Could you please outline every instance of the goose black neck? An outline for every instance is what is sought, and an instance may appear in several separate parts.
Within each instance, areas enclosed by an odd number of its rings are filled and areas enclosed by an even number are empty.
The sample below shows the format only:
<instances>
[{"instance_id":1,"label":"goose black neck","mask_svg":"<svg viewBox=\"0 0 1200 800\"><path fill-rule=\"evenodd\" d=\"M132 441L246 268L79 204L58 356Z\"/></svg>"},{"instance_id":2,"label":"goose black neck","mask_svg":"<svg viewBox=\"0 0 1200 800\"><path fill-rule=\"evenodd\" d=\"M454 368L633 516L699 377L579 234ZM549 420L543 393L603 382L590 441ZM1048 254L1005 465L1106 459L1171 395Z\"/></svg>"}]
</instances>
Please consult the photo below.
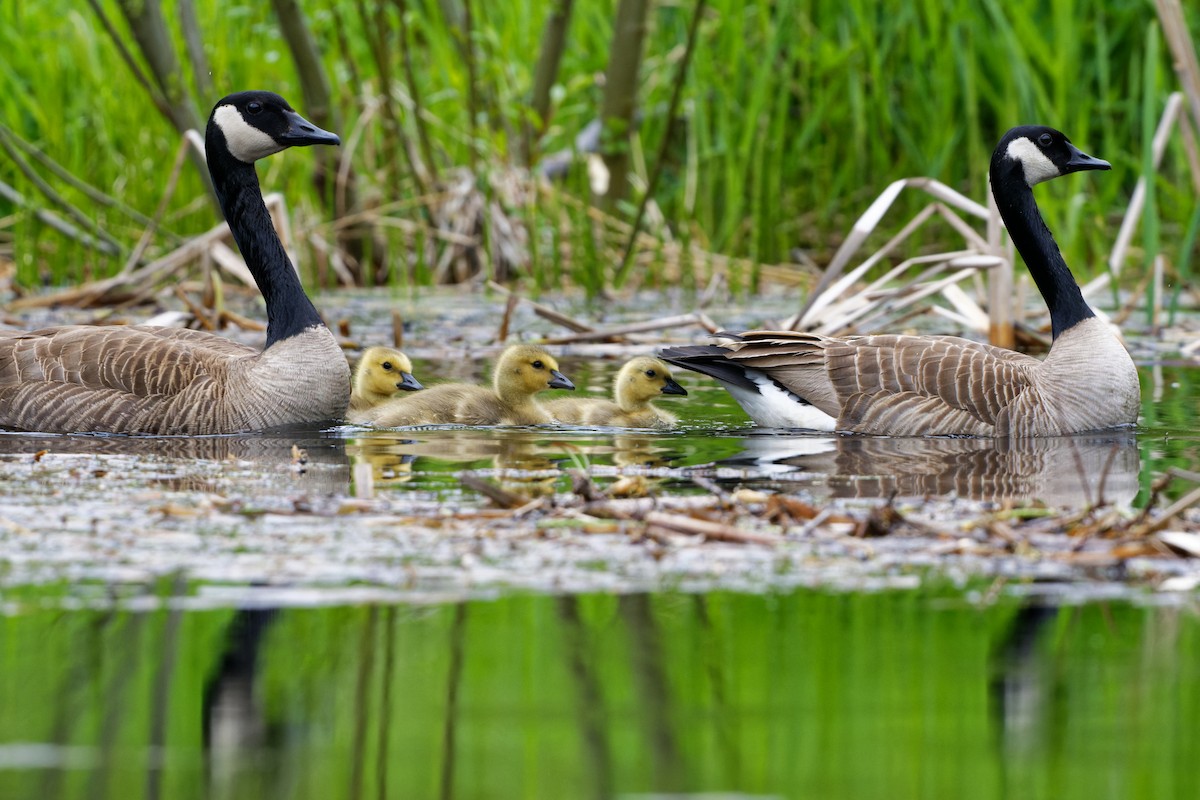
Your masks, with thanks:
<instances>
[{"instance_id":1,"label":"goose black neck","mask_svg":"<svg viewBox=\"0 0 1200 800\"><path fill-rule=\"evenodd\" d=\"M1050 312L1053 339L1085 319L1093 317L1094 313L1085 301L1079 288L1038 208L1031 189L1025 181L1022 166L1008 158L993 162L991 172L992 190L1001 216L1016 248L1022 257Z\"/></svg>"},{"instance_id":2,"label":"goose black neck","mask_svg":"<svg viewBox=\"0 0 1200 800\"><path fill-rule=\"evenodd\" d=\"M267 316L267 346L300 333L310 327L323 324L321 317L305 293L298 276L277 234L265 204L254 166L234 158L225 146L222 136L218 133L216 142L210 132L206 147L208 164L220 205L244 259L265 301Z\"/></svg>"}]
</instances>

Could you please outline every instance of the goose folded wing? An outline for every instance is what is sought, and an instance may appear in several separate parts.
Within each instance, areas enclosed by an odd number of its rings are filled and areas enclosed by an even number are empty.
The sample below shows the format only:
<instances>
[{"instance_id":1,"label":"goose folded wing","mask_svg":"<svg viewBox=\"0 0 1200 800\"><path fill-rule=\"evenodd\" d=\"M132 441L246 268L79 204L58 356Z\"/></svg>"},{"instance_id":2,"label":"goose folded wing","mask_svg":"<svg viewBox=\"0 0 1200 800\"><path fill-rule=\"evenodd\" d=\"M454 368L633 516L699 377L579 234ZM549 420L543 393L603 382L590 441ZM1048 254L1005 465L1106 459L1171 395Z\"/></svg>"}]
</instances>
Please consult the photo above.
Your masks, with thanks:
<instances>
[{"instance_id":1,"label":"goose folded wing","mask_svg":"<svg viewBox=\"0 0 1200 800\"><path fill-rule=\"evenodd\" d=\"M106 398L111 393L142 397L182 394L199 381L214 379L213 370L227 371L231 355L255 357L255 350L214 337L194 338L195 333L163 328L115 327L109 330L86 326L71 326L19 334L0 340L0 391L7 392L32 386L44 391L55 384L72 384L72 396L84 396L88 392L97 392Z\"/></svg>"},{"instance_id":2,"label":"goose folded wing","mask_svg":"<svg viewBox=\"0 0 1200 800\"><path fill-rule=\"evenodd\" d=\"M913 433L936 433L940 429L987 434L1007 408L1033 385L1034 370L1042 363L1029 356L954 337L870 336L830 344L826 351L828 374L842 406L842 423L864 432Z\"/></svg>"}]
</instances>

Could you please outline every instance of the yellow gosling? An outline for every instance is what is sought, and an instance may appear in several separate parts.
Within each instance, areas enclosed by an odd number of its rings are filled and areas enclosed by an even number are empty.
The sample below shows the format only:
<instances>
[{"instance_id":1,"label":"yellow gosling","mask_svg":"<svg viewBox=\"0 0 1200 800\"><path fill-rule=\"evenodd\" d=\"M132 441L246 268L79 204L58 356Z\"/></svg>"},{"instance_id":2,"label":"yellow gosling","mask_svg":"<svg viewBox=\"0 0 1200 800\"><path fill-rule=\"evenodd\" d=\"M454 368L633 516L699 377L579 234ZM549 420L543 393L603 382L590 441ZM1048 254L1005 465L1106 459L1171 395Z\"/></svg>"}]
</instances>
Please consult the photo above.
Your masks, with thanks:
<instances>
[{"instance_id":1,"label":"yellow gosling","mask_svg":"<svg viewBox=\"0 0 1200 800\"><path fill-rule=\"evenodd\" d=\"M614 401L596 398L556 398L545 402L544 406L559 422L569 424L639 428L670 428L678 422L675 416L654 406L651 401L661 395L686 395L687 391L673 379L668 367L660 360L647 356L635 358L625 364L619 372L614 382Z\"/></svg>"},{"instance_id":2,"label":"yellow gosling","mask_svg":"<svg viewBox=\"0 0 1200 800\"><path fill-rule=\"evenodd\" d=\"M352 390L349 407L352 411L369 409L386 401L401 391L413 391L423 389L423 385L414 377L411 361L405 354L393 348L377 346L369 348L363 352L354 370L352 381Z\"/></svg>"},{"instance_id":3,"label":"yellow gosling","mask_svg":"<svg viewBox=\"0 0 1200 800\"><path fill-rule=\"evenodd\" d=\"M536 393L549 389L574 389L574 384L558 370L557 361L543 348L531 345L514 345L503 351L495 367L492 388L462 383L439 384L414 394L392 398L372 408L350 414L350 421L382 427L439 424L490 425L529 425L551 423L554 419L535 398Z\"/></svg>"}]
</instances>

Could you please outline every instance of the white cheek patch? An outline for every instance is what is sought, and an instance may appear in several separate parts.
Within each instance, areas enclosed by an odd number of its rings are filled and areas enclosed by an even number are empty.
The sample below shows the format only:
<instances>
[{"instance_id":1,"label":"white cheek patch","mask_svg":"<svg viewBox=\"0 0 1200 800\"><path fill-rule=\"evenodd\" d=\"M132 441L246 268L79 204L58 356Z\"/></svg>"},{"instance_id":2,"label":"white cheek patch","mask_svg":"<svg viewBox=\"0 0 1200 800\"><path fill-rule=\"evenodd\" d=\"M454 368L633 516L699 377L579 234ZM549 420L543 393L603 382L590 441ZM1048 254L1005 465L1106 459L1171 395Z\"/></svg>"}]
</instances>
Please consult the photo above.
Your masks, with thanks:
<instances>
[{"instance_id":1,"label":"white cheek patch","mask_svg":"<svg viewBox=\"0 0 1200 800\"><path fill-rule=\"evenodd\" d=\"M1050 159L1027 137L1021 137L1011 141L1006 150L1006 157L1022 163L1026 183L1031 187L1041 182L1058 177L1062 174Z\"/></svg>"},{"instance_id":2,"label":"white cheek patch","mask_svg":"<svg viewBox=\"0 0 1200 800\"><path fill-rule=\"evenodd\" d=\"M228 149L233 156L243 162L250 163L285 149L266 133L248 124L237 109L231 105L223 105L214 112L214 121L224 134Z\"/></svg>"}]
</instances>

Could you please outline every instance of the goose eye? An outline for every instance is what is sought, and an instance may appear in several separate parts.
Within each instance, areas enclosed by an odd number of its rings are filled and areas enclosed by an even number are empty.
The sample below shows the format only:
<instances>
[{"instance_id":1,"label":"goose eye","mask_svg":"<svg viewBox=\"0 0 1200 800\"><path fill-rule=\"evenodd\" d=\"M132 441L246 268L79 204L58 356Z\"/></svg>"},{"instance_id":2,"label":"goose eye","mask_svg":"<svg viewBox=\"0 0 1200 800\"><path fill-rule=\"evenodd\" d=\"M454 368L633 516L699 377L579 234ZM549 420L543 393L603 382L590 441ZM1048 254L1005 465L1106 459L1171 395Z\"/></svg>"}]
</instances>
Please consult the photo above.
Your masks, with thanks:
<instances>
[{"instance_id":1,"label":"goose eye","mask_svg":"<svg viewBox=\"0 0 1200 800\"><path fill-rule=\"evenodd\" d=\"M391 362L386 362L386 361L381 364L382 369L389 372L392 368Z\"/></svg>"},{"instance_id":2,"label":"goose eye","mask_svg":"<svg viewBox=\"0 0 1200 800\"><path fill-rule=\"evenodd\" d=\"M656 377L656 371L652 369L650 369L645 372L646 377L652 378Z\"/></svg>"},{"instance_id":3,"label":"goose eye","mask_svg":"<svg viewBox=\"0 0 1200 800\"><path fill-rule=\"evenodd\" d=\"M544 368L543 361L537 360L532 363L533 368L540 370Z\"/></svg>"},{"instance_id":4,"label":"goose eye","mask_svg":"<svg viewBox=\"0 0 1200 800\"><path fill-rule=\"evenodd\" d=\"M263 106L261 102L257 101L250 101L246 107L247 111L251 114L258 114L263 110Z\"/></svg>"},{"instance_id":5,"label":"goose eye","mask_svg":"<svg viewBox=\"0 0 1200 800\"><path fill-rule=\"evenodd\" d=\"M1044 133L1039 136L1038 140L1039 144L1043 147L1047 147L1051 145L1053 141L1052 136L1048 133Z\"/></svg>"}]
</instances>

